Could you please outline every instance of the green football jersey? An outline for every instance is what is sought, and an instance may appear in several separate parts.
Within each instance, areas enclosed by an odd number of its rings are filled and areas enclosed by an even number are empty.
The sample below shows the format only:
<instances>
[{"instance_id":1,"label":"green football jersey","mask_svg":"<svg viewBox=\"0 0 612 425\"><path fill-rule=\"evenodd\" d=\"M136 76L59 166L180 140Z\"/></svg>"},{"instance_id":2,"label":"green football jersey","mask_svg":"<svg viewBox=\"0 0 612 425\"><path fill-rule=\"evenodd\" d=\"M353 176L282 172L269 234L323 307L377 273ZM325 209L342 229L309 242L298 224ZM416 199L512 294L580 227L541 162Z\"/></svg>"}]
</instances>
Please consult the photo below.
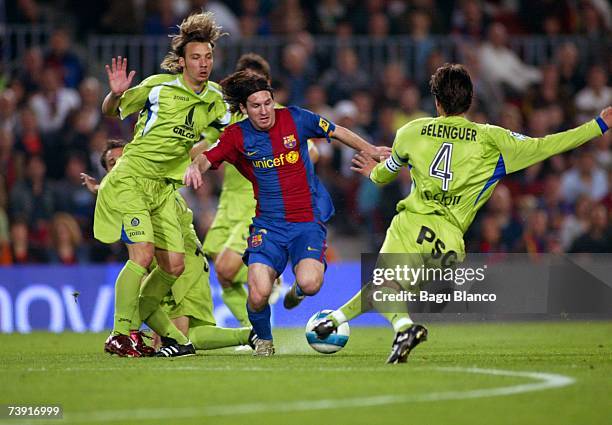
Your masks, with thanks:
<instances>
[{"instance_id":1,"label":"green football jersey","mask_svg":"<svg viewBox=\"0 0 612 425\"><path fill-rule=\"evenodd\" d=\"M201 94L197 94L187 86L181 75L162 74L149 77L136 86L126 91L121 97L119 106L120 118L124 119L131 114L139 111L139 115L134 131L134 139L125 147L123 155L116 165L117 171L150 178L165 178L180 182L187 167L190 163L189 151L195 143L201 139L208 128L220 129L229 124L230 116L219 85L209 80Z\"/></svg>"},{"instance_id":2,"label":"green football jersey","mask_svg":"<svg viewBox=\"0 0 612 425\"><path fill-rule=\"evenodd\" d=\"M505 175L528 167L549 157L577 147L602 133L595 119L574 129L541 138L532 138L495 126L474 123L461 116L422 118L408 123L398 130L393 146L391 157L376 166L369 177L376 184L386 184L395 178L401 166L409 166L413 184L411 193L396 206L398 211L405 210L420 214L434 214L442 216L464 233L473 220L477 212L490 197L498 181Z\"/></svg>"}]
</instances>

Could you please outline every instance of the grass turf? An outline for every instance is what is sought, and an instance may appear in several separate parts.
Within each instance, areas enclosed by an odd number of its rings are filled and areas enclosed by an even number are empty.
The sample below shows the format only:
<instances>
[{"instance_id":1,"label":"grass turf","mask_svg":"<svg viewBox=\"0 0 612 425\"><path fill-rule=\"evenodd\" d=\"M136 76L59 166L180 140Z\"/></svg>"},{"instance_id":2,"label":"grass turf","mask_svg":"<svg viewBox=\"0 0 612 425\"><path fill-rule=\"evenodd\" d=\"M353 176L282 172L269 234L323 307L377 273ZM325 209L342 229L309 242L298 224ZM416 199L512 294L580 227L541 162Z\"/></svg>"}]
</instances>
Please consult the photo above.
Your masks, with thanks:
<instances>
[{"instance_id":1,"label":"grass turf","mask_svg":"<svg viewBox=\"0 0 612 425\"><path fill-rule=\"evenodd\" d=\"M105 334L59 334L1 335L0 370L4 383L0 396L0 404L62 404L64 411L64 420L28 421L0 419L1 424L35 423L192 424L394 424L610 424L612 410L612 322L539 323L483 324L433 324L429 326L429 340L412 353L408 364L391 366L384 364L392 337L392 330L383 328L353 328L350 341L344 350L332 356L315 353L307 346L301 329L275 329L276 357L255 359L248 353L238 353L230 349L202 352L198 356L181 359L130 359L111 357L101 352ZM570 386L523 392L542 381L537 376L497 375L465 370L473 367L502 370L561 375L575 380ZM492 396L500 387L516 389L516 393Z\"/></svg>"}]
</instances>

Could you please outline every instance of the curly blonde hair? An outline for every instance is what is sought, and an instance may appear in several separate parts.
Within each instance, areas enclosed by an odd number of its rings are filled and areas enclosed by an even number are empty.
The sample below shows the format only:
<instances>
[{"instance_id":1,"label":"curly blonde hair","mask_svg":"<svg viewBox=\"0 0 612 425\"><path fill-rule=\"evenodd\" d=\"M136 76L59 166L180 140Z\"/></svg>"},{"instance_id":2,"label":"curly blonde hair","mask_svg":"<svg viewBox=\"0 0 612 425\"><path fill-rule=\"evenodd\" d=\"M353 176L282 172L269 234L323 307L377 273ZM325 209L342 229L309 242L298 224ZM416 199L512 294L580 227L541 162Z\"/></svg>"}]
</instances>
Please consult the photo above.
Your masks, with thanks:
<instances>
[{"instance_id":1,"label":"curly blonde hair","mask_svg":"<svg viewBox=\"0 0 612 425\"><path fill-rule=\"evenodd\" d=\"M183 69L179 64L179 58L184 57L185 51L185 47L188 43L193 41L210 43L213 48L216 40L222 36L228 34L222 32L222 28L215 23L213 12L191 14L178 26L179 30L178 34L170 35L171 41L171 49L161 63L161 68L173 74L181 73Z\"/></svg>"}]
</instances>

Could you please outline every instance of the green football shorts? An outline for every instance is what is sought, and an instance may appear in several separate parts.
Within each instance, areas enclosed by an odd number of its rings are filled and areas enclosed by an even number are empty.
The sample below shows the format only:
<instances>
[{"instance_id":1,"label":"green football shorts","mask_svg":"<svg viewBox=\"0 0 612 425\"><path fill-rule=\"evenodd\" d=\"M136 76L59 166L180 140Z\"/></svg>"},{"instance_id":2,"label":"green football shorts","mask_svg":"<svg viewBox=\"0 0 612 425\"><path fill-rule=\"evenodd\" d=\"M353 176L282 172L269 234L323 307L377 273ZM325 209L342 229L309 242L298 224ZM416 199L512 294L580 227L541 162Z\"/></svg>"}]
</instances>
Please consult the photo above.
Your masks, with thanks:
<instances>
[{"instance_id":1,"label":"green football shorts","mask_svg":"<svg viewBox=\"0 0 612 425\"><path fill-rule=\"evenodd\" d=\"M184 248L180 225L177 213L176 202L173 185L165 180L136 177L111 171L102 181L97 197L94 220L94 237L104 243L114 243L120 239L128 244L140 242L151 242L158 248L173 252L184 253Z\"/></svg>"},{"instance_id":2,"label":"green football shorts","mask_svg":"<svg viewBox=\"0 0 612 425\"><path fill-rule=\"evenodd\" d=\"M399 212L393 219L391 224L387 231L385 240L380 250L380 254L406 254L401 256L380 256L376 267L392 268L396 266L398 261L413 268L426 267L430 268L449 267L464 260L465 256L465 249L463 235L460 229L451 224L441 216L417 214L403 210ZM412 289L408 287L403 289Z\"/></svg>"},{"instance_id":3,"label":"green football shorts","mask_svg":"<svg viewBox=\"0 0 612 425\"><path fill-rule=\"evenodd\" d=\"M225 202L221 202L214 220L206 235L203 246L204 252L210 256L219 254L223 249L227 248L242 255L247 247L247 240L249 236L249 227L252 222L252 218L255 214L255 207L256 203L251 194L245 194L239 193L234 196L225 195L232 200L230 206Z\"/></svg>"}]
</instances>

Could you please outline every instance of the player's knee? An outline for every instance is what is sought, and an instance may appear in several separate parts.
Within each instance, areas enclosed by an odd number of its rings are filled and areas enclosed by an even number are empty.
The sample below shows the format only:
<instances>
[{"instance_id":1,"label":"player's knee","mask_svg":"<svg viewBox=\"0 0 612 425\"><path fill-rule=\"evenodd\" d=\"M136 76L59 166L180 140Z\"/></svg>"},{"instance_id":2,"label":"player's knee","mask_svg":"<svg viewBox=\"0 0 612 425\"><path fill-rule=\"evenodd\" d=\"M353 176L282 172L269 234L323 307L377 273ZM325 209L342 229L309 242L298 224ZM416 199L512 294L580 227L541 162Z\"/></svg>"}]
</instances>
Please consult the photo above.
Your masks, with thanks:
<instances>
[{"instance_id":1,"label":"player's knee","mask_svg":"<svg viewBox=\"0 0 612 425\"><path fill-rule=\"evenodd\" d=\"M250 291L248 298L248 304L251 311L260 311L265 308L268 303L268 298L265 294L259 293L256 291Z\"/></svg>"},{"instance_id":2,"label":"player's knee","mask_svg":"<svg viewBox=\"0 0 612 425\"><path fill-rule=\"evenodd\" d=\"M215 264L215 269L217 277L222 287L226 288L230 286L236 274L236 270L231 266L226 263L218 260Z\"/></svg>"},{"instance_id":3,"label":"player's knee","mask_svg":"<svg viewBox=\"0 0 612 425\"><path fill-rule=\"evenodd\" d=\"M136 263L144 268L149 268L153 260L154 256L154 250L147 250L143 249L138 251L130 252L130 260Z\"/></svg>"},{"instance_id":4,"label":"player's knee","mask_svg":"<svg viewBox=\"0 0 612 425\"><path fill-rule=\"evenodd\" d=\"M297 282L300 288L304 294L309 295L314 295L320 290L322 283L322 279L319 279L318 276L308 275L310 276L304 276L298 277Z\"/></svg>"},{"instance_id":5,"label":"player's knee","mask_svg":"<svg viewBox=\"0 0 612 425\"><path fill-rule=\"evenodd\" d=\"M180 258L172 261L162 267L166 273L167 273L173 276L178 277L184 272L185 266L184 262L182 258ZM162 266L161 263L160 266Z\"/></svg>"}]
</instances>

